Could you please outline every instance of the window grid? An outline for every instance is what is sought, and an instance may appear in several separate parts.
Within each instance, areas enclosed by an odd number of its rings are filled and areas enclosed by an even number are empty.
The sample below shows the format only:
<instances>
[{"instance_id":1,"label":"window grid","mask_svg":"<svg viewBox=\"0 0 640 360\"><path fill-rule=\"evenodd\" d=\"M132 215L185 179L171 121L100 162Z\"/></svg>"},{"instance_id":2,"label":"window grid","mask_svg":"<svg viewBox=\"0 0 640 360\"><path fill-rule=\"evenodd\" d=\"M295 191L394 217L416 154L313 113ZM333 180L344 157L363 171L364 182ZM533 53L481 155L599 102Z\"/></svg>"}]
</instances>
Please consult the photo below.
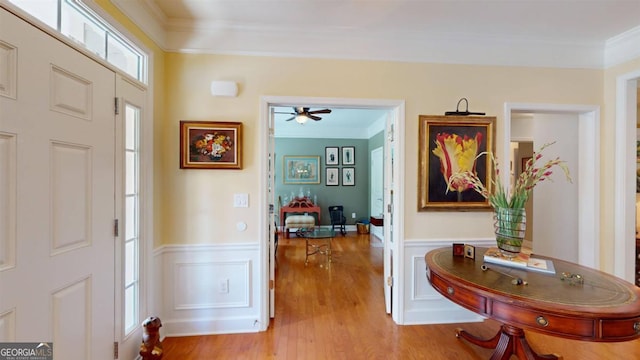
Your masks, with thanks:
<instances>
[{"instance_id":1,"label":"window grid","mask_svg":"<svg viewBox=\"0 0 640 360\"><path fill-rule=\"evenodd\" d=\"M147 58L145 54L129 41L122 36L105 21L95 14L79 0L8 0L11 2L66 37L72 40L129 75L142 82L147 83L146 70Z\"/></svg>"},{"instance_id":2,"label":"window grid","mask_svg":"<svg viewBox=\"0 0 640 360\"><path fill-rule=\"evenodd\" d=\"M128 334L137 328L141 320L139 316L140 294L140 282L139 271L140 267L139 210L139 163L140 159L139 148L139 133L140 109L125 103L125 124L124 128L125 134L124 150L125 156L125 213L124 246L125 250L124 259L124 314L124 333Z\"/></svg>"}]
</instances>

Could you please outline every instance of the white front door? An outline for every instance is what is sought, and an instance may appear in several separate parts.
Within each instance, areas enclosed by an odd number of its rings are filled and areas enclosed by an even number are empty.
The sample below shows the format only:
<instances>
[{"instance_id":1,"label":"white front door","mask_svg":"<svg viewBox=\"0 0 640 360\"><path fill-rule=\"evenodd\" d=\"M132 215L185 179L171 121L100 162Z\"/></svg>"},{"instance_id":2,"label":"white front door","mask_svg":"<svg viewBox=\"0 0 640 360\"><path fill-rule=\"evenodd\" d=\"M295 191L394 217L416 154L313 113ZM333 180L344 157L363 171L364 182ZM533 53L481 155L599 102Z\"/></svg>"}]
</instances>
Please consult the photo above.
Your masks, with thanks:
<instances>
[{"instance_id":1,"label":"white front door","mask_svg":"<svg viewBox=\"0 0 640 360\"><path fill-rule=\"evenodd\" d=\"M37 342L53 342L55 359L113 359L114 323L114 114L115 74L111 71L2 9L0 13L0 91L0 127L0 207L5 209L0 224L0 261L0 341Z\"/></svg>"}]
</instances>

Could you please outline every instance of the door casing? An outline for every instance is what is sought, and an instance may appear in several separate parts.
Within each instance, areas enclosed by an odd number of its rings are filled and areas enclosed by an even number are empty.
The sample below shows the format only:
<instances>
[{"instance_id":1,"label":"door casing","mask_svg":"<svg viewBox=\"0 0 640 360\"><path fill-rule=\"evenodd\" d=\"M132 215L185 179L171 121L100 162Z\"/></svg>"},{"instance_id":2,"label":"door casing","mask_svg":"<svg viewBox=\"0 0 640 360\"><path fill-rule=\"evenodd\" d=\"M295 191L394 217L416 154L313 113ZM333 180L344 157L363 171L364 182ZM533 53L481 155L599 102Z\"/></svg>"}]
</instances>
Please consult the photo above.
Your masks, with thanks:
<instances>
[{"instance_id":1,"label":"door casing","mask_svg":"<svg viewBox=\"0 0 640 360\"><path fill-rule=\"evenodd\" d=\"M395 200L391 205L394 216L393 229L392 233L394 238L392 244L395 256L392 273L396 274L393 280L392 295L393 300L392 317L396 323L402 324L403 319L402 312L403 274L401 270L403 262L400 249L403 245L404 218L403 213L404 185L401 179L404 179L404 147L400 144L404 143L405 102L401 100L367 99L298 97L292 96L262 96L260 100L259 143L260 153L265 155L260 162L261 169L260 200L260 234L268 234L270 217L268 191L269 181L269 110L271 106L278 106L294 104L302 104L315 107L329 107L334 106L360 108L367 108L388 109L394 114L390 119L393 123L393 139L397 145L394 154L394 178L388 186L392 188ZM260 280L261 308L261 315L260 330L263 331L267 329L269 322L269 272L269 242L265 238L264 241L260 241L260 255L262 272L263 276ZM385 139L385 145L390 140ZM391 160L385 158L385 162Z\"/></svg>"}]
</instances>

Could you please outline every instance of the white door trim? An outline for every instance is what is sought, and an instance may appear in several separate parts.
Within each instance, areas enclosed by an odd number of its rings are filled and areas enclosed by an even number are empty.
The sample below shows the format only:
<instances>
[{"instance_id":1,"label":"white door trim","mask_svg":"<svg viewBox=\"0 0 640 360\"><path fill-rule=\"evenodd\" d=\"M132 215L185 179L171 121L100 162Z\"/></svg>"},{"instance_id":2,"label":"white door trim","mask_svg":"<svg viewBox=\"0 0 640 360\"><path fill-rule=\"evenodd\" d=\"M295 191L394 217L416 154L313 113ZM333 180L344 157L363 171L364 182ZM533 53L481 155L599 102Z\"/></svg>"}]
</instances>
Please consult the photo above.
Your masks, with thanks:
<instances>
[{"instance_id":1,"label":"white door trim","mask_svg":"<svg viewBox=\"0 0 640 360\"><path fill-rule=\"evenodd\" d=\"M628 239L635 239L635 177L636 166L634 150L636 146L637 129L636 124L636 103L629 100L636 98L637 84L640 74L640 69L617 77L616 84L615 152L614 164L615 168L614 197L614 274L635 284L635 243Z\"/></svg>"},{"instance_id":2,"label":"white door trim","mask_svg":"<svg viewBox=\"0 0 640 360\"><path fill-rule=\"evenodd\" d=\"M282 96L260 96L260 117L258 125L259 141L259 153L263 155L260 161L259 212L259 223L261 234L268 235L269 204L268 195L268 177L269 107L296 104L303 104L315 107L319 106L324 107L332 106L388 109L394 111L396 120L394 131L397 152L394 159L397 171L394 181L395 188L393 209L395 220L393 226L395 257L393 265L393 273L398 278L394 279L392 317L396 323L402 324L403 299L401 298L403 293L403 252L398 250L403 248L404 230L404 215L403 217L405 167L404 162L404 142L405 100L333 98ZM269 322L269 285L268 240L263 238L260 242L260 263L256 265L261 269L262 277L259 281L260 290L260 330L263 331L267 329Z\"/></svg>"},{"instance_id":3,"label":"white door trim","mask_svg":"<svg viewBox=\"0 0 640 360\"><path fill-rule=\"evenodd\" d=\"M497 130L503 134L502 152L498 158L510 159L511 111L517 111L537 113L571 113L579 116L579 163L577 167L581 171L577 174L579 187L578 193L579 201L579 247L578 262L583 265L599 269L599 258L598 258L600 242L599 236L600 226L600 182L599 178L600 170L600 144L599 133L600 111L599 106L589 105L573 105L522 103L505 103L504 110L504 121L502 127L498 123ZM509 175L508 161L503 161L500 165L500 170L504 177ZM503 179L503 184L509 184L508 179Z\"/></svg>"}]
</instances>

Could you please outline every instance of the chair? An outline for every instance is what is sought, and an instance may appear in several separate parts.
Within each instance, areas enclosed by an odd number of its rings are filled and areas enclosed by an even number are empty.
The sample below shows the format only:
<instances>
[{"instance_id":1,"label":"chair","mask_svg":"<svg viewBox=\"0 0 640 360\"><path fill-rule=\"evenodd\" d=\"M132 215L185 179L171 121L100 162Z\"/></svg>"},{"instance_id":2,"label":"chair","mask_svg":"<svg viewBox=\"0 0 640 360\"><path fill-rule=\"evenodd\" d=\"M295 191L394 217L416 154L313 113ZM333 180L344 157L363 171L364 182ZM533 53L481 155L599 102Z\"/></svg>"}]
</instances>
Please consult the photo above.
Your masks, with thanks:
<instances>
[{"instance_id":1,"label":"chair","mask_svg":"<svg viewBox=\"0 0 640 360\"><path fill-rule=\"evenodd\" d=\"M344 210L342 205L329 206L329 210L332 228L335 232L336 227L338 227L342 236L346 235L346 218L344 215Z\"/></svg>"}]
</instances>

